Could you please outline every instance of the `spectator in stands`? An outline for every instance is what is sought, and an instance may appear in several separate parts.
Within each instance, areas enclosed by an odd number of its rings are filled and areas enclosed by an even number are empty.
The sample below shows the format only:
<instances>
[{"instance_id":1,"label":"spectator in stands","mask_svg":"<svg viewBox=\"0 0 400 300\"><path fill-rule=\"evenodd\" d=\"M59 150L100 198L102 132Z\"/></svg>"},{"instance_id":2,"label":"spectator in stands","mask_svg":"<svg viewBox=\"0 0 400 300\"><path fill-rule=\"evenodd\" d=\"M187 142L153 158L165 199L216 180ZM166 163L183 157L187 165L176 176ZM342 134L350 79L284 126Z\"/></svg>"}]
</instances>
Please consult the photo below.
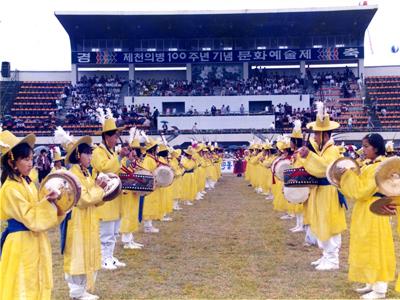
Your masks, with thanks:
<instances>
[{"instance_id":1,"label":"spectator in stands","mask_svg":"<svg viewBox=\"0 0 400 300\"><path fill-rule=\"evenodd\" d=\"M193 115L199 115L199 112L195 109L194 108Z\"/></svg>"},{"instance_id":2,"label":"spectator in stands","mask_svg":"<svg viewBox=\"0 0 400 300\"><path fill-rule=\"evenodd\" d=\"M157 129L157 123L158 125L157 121L158 122L159 111L156 107L152 108L154 109L152 116L153 124L153 128ZM149 113L149 111L146 112Z\"/></svg>"},{"instance_id":3,"label":"spectator in stands","mask_svg":"<svg viewBox=\"0 0 400 300\"><path fill-rule=\"evenodd\" d=\"M220 111L221 115L226 114L226 108L224 104L221 106L221 107Z\"/></svg>"},{"instance_id":4,"label":"spectator in stands","mask_svg":"<svg viewBox=\"0 0 400 300\"><path fill-rule=\"evenodd\" d=\"M208 109L206 109L204 113L205 115L209 115L210 113Z\"/></svg>"},{"instance_id":5,"label":"spectator in stands","mask_svg":"<svg viewBox=\"0 0 400 300\"><path fill-rule=\"evenodd\" d=\"M230 107L228 104L226 107L226 114L230 114L231 110L230 112Z\"/></svg>"},{"instance_id":6,"label":"spectator in stands","mask_svg":"<svg viewBox=\"0 0 400 300\"><path fill-rule=\"evenodd\" d=\"M49 173L51 169L51 164L50 160L48 156L48 152L44 149L43 148L40 152L40 154L37 159L36 163L38 171L38 177L40 183Z\"/></svg>"},{"instance_id":7,"label":"spectator in stands","mask_svg":"<svg viewBox=\"0 0 400 300\"><path fill-rule=\"evenodd\" d=\"M353 124L353 115L351 115L348 119L347 123L348 127L348 130L352 130Z\"/></svg>"},{"instance_id":8,"label":"spectator in stands","mask_svg":"<svg viewBox=\"0 0 400 300\"><path fill-rule=\"evenodd\" d=\"M166 122L163 122L162 129L162 130L165 134L168 130L168 126Z\"/></svg>"},{"instance_id":9,"label":"spectator in stands","mask_svg":"<svg viewBox=\"0 0 400 300\"><path fill-rule=\"evenodd\" d=\"M271 131L274 131L275 129L275 122L273 122L269 125L268 129Z\"/></svg>"},{"instance_id":10,"label":"spectator in stands","mask_svg":"<svg viewBox=\"0 0 400 300\"><path fill-rule=\"evenodd\" d=\"M245 113L245 109L243 104L241 104L240 109L240 114L244 114Z\"/></svg>"},{"instance_id":11,"label":"spectator in stands","mask_svg":"<svg viewBox=\"0 0 400 300\"><path fill-rule=\"evenodd\" d=\"M217 106L213 105L212 104L211 111L212 116L215 116L217 111L216 107Z\"/></svg>"},{"instance_id":12,"label":"spectator in stands","mask_svg":"<svg viewBox=\"0 0 400 300\"><path fill-rule=\"evenodd\" d=\"M370 115L369 114L367 124L367 128L374 128L374 125L372 121L372 116Z\"/></svg>"},{"instance_id":13,"label":"spectator in stands","mask_svg":"<svg viewBox=\"0 0 400 300\"><path fill-rule=\"evenodd\" d=\"M194 132L197 132L198 128L197 127L197 123L195 122L192 128L193 133Z\"/></svg>"},{"instance_id":14,"label":"spectator in stands","mask_svg":"<svg viewBox=\"0 0 400 300\"><path fill-rule=\"evenodd\" d=\"M381 111L382 116L386 117L387 113L387 110L384 108L382 108Z\"/></svg>"}]
</instances>

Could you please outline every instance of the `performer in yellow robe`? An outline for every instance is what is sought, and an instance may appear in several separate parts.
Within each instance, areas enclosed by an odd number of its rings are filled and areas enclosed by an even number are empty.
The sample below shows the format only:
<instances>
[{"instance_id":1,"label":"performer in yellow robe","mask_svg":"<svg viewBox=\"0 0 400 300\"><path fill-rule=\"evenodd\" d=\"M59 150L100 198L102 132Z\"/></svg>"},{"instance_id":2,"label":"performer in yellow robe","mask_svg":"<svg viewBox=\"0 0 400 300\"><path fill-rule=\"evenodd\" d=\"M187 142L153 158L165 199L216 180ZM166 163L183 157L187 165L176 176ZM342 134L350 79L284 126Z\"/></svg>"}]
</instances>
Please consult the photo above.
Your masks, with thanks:
<instances>
[{"instance_id":1,"label":"performer in yellow robe","mask_svg":"<svg viewBox=\"0 0 400 300\"><path fill-rule=\"evenodd\" d=\"M160 188L161 206L162 216L161 221L166 222L172 221L172 218L167 215L173 211L173 186L172 184L168 186ZM169 153L169 151L166 145L162 144L158 146L157 151L158 161L160 165L162 165L170 167L168 159Z\"/></svg>"},{"instance_id":2,"label":"performer in yellow robe","mask_svg":"<svg viewBox=\"0 0 400 300\"><path fill-rule=\"evenodd\" d=\"M51 291L53 286L52 271L52 254L51 247L46 231L60 223L64 216L54 204L58 196L57 192L52 192L43 199L38 199L38 193L35 185L28 176L32 168L33 162L33 148L35 141L35 137L32 133L20 140L8 131L1 131L0 136L0 148L2 156L1 165L2 171L1 180L2 186L0 190L0 220L7 223L7 227L2 234L2 243L0 253L0 299L31 299L36 300L51 299Z\"/></svg>"},{"instance_id":3,"label":"performer in yellow robe","mask_svg":"<svg viewBox=\"0 0 400 300\"><path fill-rule=\"evenodd\" d=\"M128 147L122 147L119 154L115 152L115 147L119 141L120 133L124 128L117 128L115 121L110 110L107 110L107 114L103 117L101 113L105 114L100 107L98 110L100 122L102 125L102 129L101 133L102 137L102 143L94 149L92 163L92 175L95 179L99 173L108 173L119 174L121 166L120 160L128 154ZM114 255L114 251L117 239L119 234L121 214L120 208L121 204L121 195L112 201L107 202L98 208L98 216L100 220L100 234L102 258L102 268L108 270L113 270L117 267L126 267L125 263L119 261Z\"/></svg>"},{"instance_id":4,"label":"performer in yellow robe","mask_svg":"<svg viewBox=\"0 0 400 300\"><path fill-rule=\"evenodd\" d=\"M183 180L182 176L184 171L179 162L181 154L181 149L172 149L171 154L170 165L174 172L174 180L172 190L173 188L173 194L174 200L173 209L178 211L183 209L179 206L179 201L183 201L182 194L183 184Z\"/></svg>"},{"instance_id":5,"label":"performer in yellow robe","mask_svg":"<svg viewBox=\"0 0 400 300\"><path fill-rule=\"evenodd\" d=\"M99 221L96 206L103 204L104 189L107 184L106 181L99 179L95 181L91 176L88 169L90 165L92 156L92 140L90 136L85 136L74 142L71 139L72 137L59 127L55 133L56 142L61 143L66 149L67 153L65 158L65 162L73 166L69 169L77 178L81 185L81 195L76 205L67 215L60 227L61 231L61 252L64 256L64 266L65 278L69 287L69 296L74 299L97 300L99 297L88 292L93 291L97 272L101 267L101 255L99 233Z\"/></svg>"},{"instance_id":6,"label":"performer in yellow robe","mask_svg":"<svg viewBox=\"0 0 400 300\"><path fill-rule=\"evenodd\" d=\"M121 239L124 249L142 249L144 245L135 241L134 235L139 229L139 212L140 196L137 192L129 190L123 190L121 198L121 225L120 227ZM121 163L124 167L123 170L129 170L132 172L142 170L142 165L143 161L142 156L141 146L138 139L134 138L128 142L130 142L131 151L128 156L122 159Z\"/></svg>"},{"instance_id":7,"label":"performer in yellow robe","mask_svg":"<svg viewBox=\"0 0 400 300\"><path fill-rule=\"evenodd\" d=\"M68 170L63 166L63 162L65 158L61 156L60 152L58 152L57 149L54 153L54 155L53 159L54 165L52 169L51 168L51 173L52 173L59 170Z\"/></svg>"},{"instance_id":8,"label":"performer in yellow robe","mask_svg":"<svg viewBox=\"0 0 400 300\"><path fill-rule=\"evenodd\" d=\"M184 150L185 156L181 160L181 164L185 171L183 178L183 193L182 198L186 200L185 205L193 205L193 201L195 200L197 191L197 183L194 175L194 171L197 166L195 160L192 158L195 152L190 146L189 148Z\"/></svg>"},{"instance_id":9,"label":"performer in yellow robe","mask_svg":"<svg viewBox=\"0 0 400 300\"><path fill-rule=\"evenodd\" d=\"M339 127L339 123L330 121L329 115L325 113L323 103L317 102L317 120L306 125L314 131L314 140L310 140L309 148L305 146L299 149L299 153L302 160L302 164L308 173L320 179L317 187L311 190L306 211L307 215L306 217L310 224L311 231L317 238L319 247L323 250L323 256L311 264L316 266L316 270L333 270L339 268L339 252L341 245L341 234L346 228L345 211L346 203L339 196L337 189L329 184L326 178L326 171L328 166L334 161L341 156L339 150L331 139L331 131Z\"/></svg>"},{"instance_id":10,"label":"performer in yellow robe","mask_svg":"<svg viewBox=\"0 0 400 300\"><path fill-rule=\"evenodd\" d=\"M273 184L273 189L274 197L273 204L274 210L282 212L286 212L286 214L281 217L281 219L291 219L295 216L288 213L288 208L289 204L285 198L283 192L283 181L279 179L276 175L277 169L277 162L284 160L290 160L290 140L286 137L282 137L277 142L276 146L279 150L281 154L274 162L272 167L273 177L274 175Z\"/></svg>"},{"instance_id":11,"label":"performer in yellow robe","mask_svg":"<svg viewBox=\"0 0 400 300\"><path fill-rule=\"evenodd\" d=\"M154 191L145 196L144 207L143 211L144 227L144 231L147 233L158 233L159 229L155 227L152 222L154 220L160 220L163 216L161 209L161 201L160 188L156 187ZM148 171L153 172L158 166L157 160L155 156L157 148L157 142L149 138L145 145L146 153L142 165L143 168Z\"/></svg>"},{"instance_id":12,"label":"performer in yellow robe","mask_svg":"<svg viewBox=\"0 0 400 300\"><path fill-rule=\"evenodd\" d=\"M385 144L381 135L373 133L364 137L362 141L365 156L373 162L361 168L361 174L357 175L353 170L346 171L342 176L340 182L340 189L346 197L346 198L355 202L352 213L351 221L349 255L349 270L348 277L350 281L365 283L366 286L356 290L360 293L365 295L360 298L367 299L373 299L384 298L387 291L387 282L394 280L396 265L395 252L392 231L389 217L375 214L370 211L370 206L374 201L382 196L378 194L378 188L375 181L375 172L379 165L385 158Z\"/></svg>"},{"instance_id":13,"label":"performer in yellow robe","mask_svg":"<svg viewBox=\"0 0 400 300\"><path fill-rule=\"evenodd\" d=\"M291 157L292 165L294 168L298 168L302 167L301 160L302 159L298 159L298 154L296 151L303 146L303 136L301 128L301 120L294 120L294 127L291 134L290 139L291 149L293 153ZM296 226L295 226L289 230L295 233L303 231L304 220L303 215L303 204L295 204L288 202L288 213L296 215Z\"/></svg>"}]
</instances>

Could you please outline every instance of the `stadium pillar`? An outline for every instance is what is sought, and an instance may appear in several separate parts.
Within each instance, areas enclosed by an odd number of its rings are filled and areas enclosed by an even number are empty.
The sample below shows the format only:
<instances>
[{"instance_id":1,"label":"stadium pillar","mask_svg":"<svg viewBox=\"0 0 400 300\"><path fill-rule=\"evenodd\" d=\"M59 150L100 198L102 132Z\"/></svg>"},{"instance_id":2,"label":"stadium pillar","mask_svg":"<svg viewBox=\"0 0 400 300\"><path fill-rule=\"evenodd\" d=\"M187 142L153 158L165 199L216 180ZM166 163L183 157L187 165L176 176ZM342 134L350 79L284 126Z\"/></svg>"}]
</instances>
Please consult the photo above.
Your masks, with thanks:
<instances>
[{"instance_id":1,"label":"stadium pillar","mask_svg":"<svg viewBox=\"0 0 400 300\"><path fill-rule=\"evenodd\" d=\"M129 78L128 77L129 81L129 82L134 81L135 77L135 68L134 64L129 64L129 76L128 74Z\"/></svg>"},{"instance_id":2,"label":"stadium pillar","mask_svg":"<svg viewBox=\"0 0 400 300\"><path fill-rule=\"evenodd\" d=\"M305 61L303 60L301 61L300 62L300 72L301 78L306 78L306 74Z\"/></svg>"},{"instance_id":3,"label":"stadium pillar","mask_svg":"<svg viewBox=\"0 0 400 300\"><path fill-rule=\"evenodd\" d=\"M362 58L358 60L358 77L362 78L363 81L364 79L364 74L365 76L364 69L364 59Z\"/></svg>"},{"instance_id":4,"label":"stadium pillar","mask_svg":"<svg viewBox=\"0 0 400 300\"><path fill-rule=\"evenodd\" d=\"M192 65L189 63L187 63L186 66L186 80L189 82L193 81L192 80Z\"/></svg>"},{"instance_id":5,"label":"stadium pillar","mask_svg":"<svg viewBox=\"0 0 400 300\"><path fill-rule=\"evenodd\" d=\"M75 86L78 81L78 66L76 64L72 64L71 67L71 84Z\"/></svg>"},{"instance_id":6,"label":"stadium pillar","mask_svg":"<svg viewBox=\"0 0 400 300\"><path fill-rule=\"evenodd\" d=\"M249 78L249 64L248 62L244 62L243 65L243 79L246 80Z\"/></svg>"}]
</instances>

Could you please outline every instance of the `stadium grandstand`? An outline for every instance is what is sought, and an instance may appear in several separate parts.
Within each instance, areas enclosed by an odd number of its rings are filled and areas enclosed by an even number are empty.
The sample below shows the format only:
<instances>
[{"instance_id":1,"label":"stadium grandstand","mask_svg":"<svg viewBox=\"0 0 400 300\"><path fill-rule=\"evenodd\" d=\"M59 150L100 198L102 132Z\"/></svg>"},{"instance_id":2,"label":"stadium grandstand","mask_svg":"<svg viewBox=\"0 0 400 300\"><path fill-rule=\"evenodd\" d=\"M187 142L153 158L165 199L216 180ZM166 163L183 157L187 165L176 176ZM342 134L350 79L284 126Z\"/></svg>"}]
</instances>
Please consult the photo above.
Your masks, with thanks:
<instances>
[{"instance_id":1,"label":"stadium grandstand","mask_svg":"<svg viewBox=\"0 0 400 300\"><path fill-rule=\"evenodd\" d=\"M1 77L1 110L3 127L21 135L33 132L39 136L39 142L47 143L55 127L61 125L75 135L93 135L100 127L95 116L96 107L110 108L118 121L118 125L135 126L155 135L164 132L174 144L184 143L194 135L202 138L236 143L249 141L254 134L264 138L275 133L289 132L296 118L304 124L315 118L313 103L318 100L326 102L331 118L341 123L342 139L359 140L358 133L378 128L392 138L392 132L400 128L400 70L395 68L364 67L364 34L378 8L370 5L361 6L303 9L222 11L147 12L54 12L57 18L69 36L71 48L71 72L35 72L13 71Z\"/></svg>"}]
</instances>

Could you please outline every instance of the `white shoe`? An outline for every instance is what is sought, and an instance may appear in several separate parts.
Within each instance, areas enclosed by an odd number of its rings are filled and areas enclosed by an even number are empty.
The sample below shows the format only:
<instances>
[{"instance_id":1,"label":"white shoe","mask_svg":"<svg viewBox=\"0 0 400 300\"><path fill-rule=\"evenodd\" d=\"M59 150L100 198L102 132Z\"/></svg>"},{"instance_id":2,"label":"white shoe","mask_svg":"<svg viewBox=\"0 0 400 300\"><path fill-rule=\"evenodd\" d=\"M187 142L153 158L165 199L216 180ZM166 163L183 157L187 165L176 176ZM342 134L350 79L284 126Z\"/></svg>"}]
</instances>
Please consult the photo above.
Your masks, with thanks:
<instances>
[{"instance_id":1,"label":"white shoe","mask_svg":"<svg viewBox=\"0 0 400 300\"><path fill-rule=\"evenodd\" d=\"M322 262L323 258L324 257L319 258L318 260L311 262L312 267L313 266L317 266Z\"/></svg>"},{"instance_id":2,"label":"white shoe","mask_svg":"<svg viewBox=\"0 0 400 300\"><path fill-rule=\"evenodd\" d=\"M330 262L326 260L322 260L321 262L315 269L319 271L324 271L335 270L339 269L339 264Z\"/></svg>"},{"instance_id":3,"label":"white shoe","mask_svg":"<svg viewBox=\"0 0 400 300\"><path fill-rule=\"evenodd\" d=\"M144 230L145 233L158 233L159 231L160 230L154 227L145 227Z\"/></svg>"},{"instance_id":4,"label":"white shoe","mask_svg":"<svg viewBox=\"0 0 400 300\"><path fill-rule=\"evenodd\" d=\"M125 249L142 249L142 247L137 245L133 242L129 242L131 243L125 243L123 247Z\"/></svg>"},{"instance_id":5,"label":"white shoe","mask_svg":"<svg viewBox=\"0 0 400 300\"><path fill-rule=\"evenodd\" d=\"M291 231L294 233L303 232L304 230L302 226L300 227L298 227Z\"/></svg>"},{"instance_id":6,"label":"white shoe","mask_svg":"<svg viewBox=\"0 0 400 300\"><path fill-rule=\"evenodd\" d=\"M102 264L102 269L109 270L116 270L117 268L117 266L115 264L113 259L111 258L107 258Z\"/></svg>"},{"instance_id":7,"label":"white shoe","mask_svg":"<svg viewBox=\"0 0 400 300\"><path fill-rule=\"evenodd\" d=\"M79 297L72 297L72 299L81 300L98 300L99 298L99 296L91 294L87 292L83 292L85 293L83 294Z\"/></svg>"},{"instance_id":8,"label":"white shoe","mask_svg":"<svg viewBox=\"0 0 400 300\"><path fill-rule=\"evenodd\" d=\"M161 221L165 222L169 222L173 220L171 217L164 216L161 220Z\"/></svg>"},{"instance_id":9,"label":"white shoe","mask_svg":"<svg viewBox=\"0 0 400 300\"><path fill-rule=\"evenodd\" d=\"M294 216L286 214L286 215L281 216L280 219L282 220L286 220L294 218Z\"/></svg>"},{"instance_id":10,"label":"white shoe","mask_svg":"<svg viewBox=\"0 0 400 300\"><path fill-rule=\"evenodd\" d=\"M190 206L192 206L194 204L190 201L185 201L184 204Z\"/></svg>"},{"instance_id":11,"label":"white shoe","mask_svg":"<svg viewBox=\"0 0 400 300\"><path fill-rule=\"evenodd\" d=\"M135 242L136 241L132 241L132 243L136 246L143 248L145 246L143 244Z\"/></svg>"},{"instance_id":12,"label":"white shoe","mask_svg":"<svg viewBox=\"0 0 400 300\"><path fill-rule=\"evenodd\" d=\"M386 293L381 293L374 291L372 291L360 297L362 299L384 299L386 297Z\"/></svg>"},{"instance_id":13,"label":"white shoe","mask_svg":"<svg viewBox=\"0 0 400 300\"><path fill-rule=\"evenodd\" d=\"M367 285L361 288L356 288L355 291L360 294L363 294L368 293L372 291L372 286L369 284L365 284Z\"/></svg>"},{"instance_id":14,"label":"white shoe","mask_svg":"<svg viewBox=\"0 0 400 300\"><path fill-rule=\"evenodd\" d=\"M113 257L114 262L115 266L120 267L126 267L126 264L122 262L121 262L115 257Z\"/></svg>"},{"instance_id":15,"label":"white shoe","mask_svg":"<svg viewBox=\"0 0 400 300\"><path fill-rule=\"evenodd\" d=\"M288 230L292 232L298 228L297 226L296 226L291 228Z\"/></svg>"},{"instance_id":16,"label":"white shoe","mask_svg":"<svg viewBox=\"0 0 400 300\"><path fill-rule=\"evenodd\" d=\"M179 211L183 209L179 206L177 206L172 209L175 211Z\"/></svg>"}]
</instances>

